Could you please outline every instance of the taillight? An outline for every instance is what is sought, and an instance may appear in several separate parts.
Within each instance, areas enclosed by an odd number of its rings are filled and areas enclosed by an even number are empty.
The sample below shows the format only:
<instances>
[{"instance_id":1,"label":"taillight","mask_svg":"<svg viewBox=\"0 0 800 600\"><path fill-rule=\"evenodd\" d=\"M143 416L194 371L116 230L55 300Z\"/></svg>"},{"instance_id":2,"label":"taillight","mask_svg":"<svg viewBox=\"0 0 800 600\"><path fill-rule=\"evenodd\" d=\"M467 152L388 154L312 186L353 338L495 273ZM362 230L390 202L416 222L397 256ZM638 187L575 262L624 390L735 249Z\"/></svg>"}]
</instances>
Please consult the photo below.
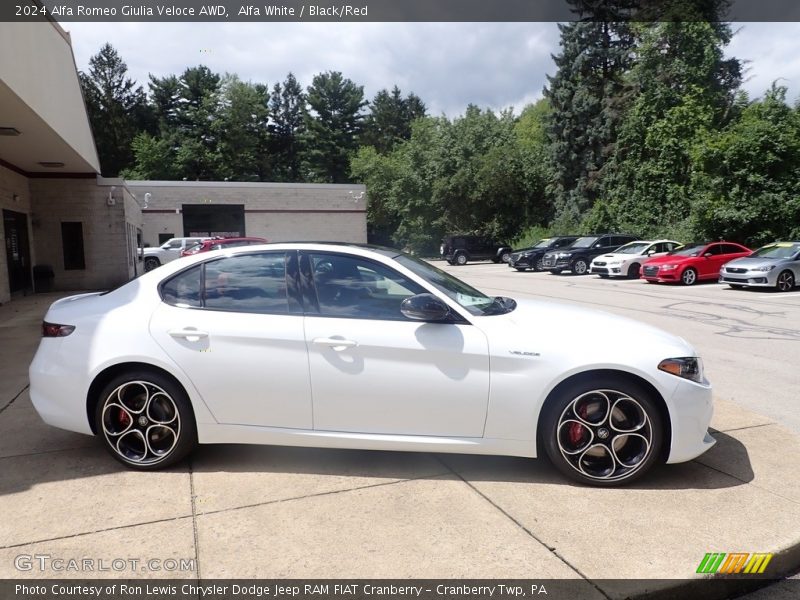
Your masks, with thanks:
<instances>
[{"instance_id":1,"label":"taillight","mask_svg":"<svg viewBox=\"0 0 800 600\"><path fill-rule=\"evenodd\" d=\"M70 335L75 329L76 326L50 323L43 321L42 326L42 337L64 337Z\"/></svg>"}]
</instances>

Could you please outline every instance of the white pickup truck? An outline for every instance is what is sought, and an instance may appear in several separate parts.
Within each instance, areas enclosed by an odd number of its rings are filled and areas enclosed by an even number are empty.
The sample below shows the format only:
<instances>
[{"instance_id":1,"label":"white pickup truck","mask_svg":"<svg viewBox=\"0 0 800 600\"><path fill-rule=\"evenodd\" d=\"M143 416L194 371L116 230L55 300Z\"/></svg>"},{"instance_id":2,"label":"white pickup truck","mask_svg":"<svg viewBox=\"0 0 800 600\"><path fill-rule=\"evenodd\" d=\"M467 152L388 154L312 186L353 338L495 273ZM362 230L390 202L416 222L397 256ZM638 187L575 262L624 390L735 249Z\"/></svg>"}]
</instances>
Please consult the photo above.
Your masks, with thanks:
<instances>
[{"instance_id":1,"label":"white pickup truck","mask_svg":"<svg viewBox=\"0 0 800 600\"><path fill-rule=\"evenodd\" d=\"M183 250L206 239L205 237L184 237L180 238L171 238L159 247L153 248L143 248L144 271L150 271L162 265L172 261L180 257Z\"/></svg>"}]
</instances>

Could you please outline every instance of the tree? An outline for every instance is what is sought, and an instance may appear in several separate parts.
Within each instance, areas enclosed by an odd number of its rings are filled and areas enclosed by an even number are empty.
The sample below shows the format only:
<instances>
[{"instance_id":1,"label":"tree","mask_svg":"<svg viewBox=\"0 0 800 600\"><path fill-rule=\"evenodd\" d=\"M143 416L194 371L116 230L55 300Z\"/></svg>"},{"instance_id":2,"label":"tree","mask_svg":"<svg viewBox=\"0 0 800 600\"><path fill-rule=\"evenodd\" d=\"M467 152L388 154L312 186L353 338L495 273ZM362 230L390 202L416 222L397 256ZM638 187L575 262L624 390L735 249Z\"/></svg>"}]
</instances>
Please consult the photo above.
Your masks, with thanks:
<instances>
[{"instance_id":1,"label":"tree","mask_svg":"<svg viewBox=\"0 0 800 600\"><path fill-rule=\"evenodd\" d=\"M692 159L691 150L703 136L726 125L734 115L736 91L741 80L741 66L738 60L724 58L723 48L731 39L731 28L717 19L707 21L663 22L639 24L637 30L640 43L637 52L637 62L630 73L630 85L636 95L621 127L606 197L595 209L589 222L598 226L616 226L639 235L664 234L666 226L672 228L672 234L687 236L690 232Z\"/></svg>"},{"instance_id":2,"label":"tree","mask_svg":"<svg viewBox=\"0 0 800 600\"><path fill-rule=\"evenodd\" d=\"M366 104L363 98L363 86L358 86L349 79L344 78L340 72L332 71L316 75L307 90L307 100L310 110L304 116L305 131L303 137L303 167L307 180L324 183L340 183L349 180L349 165L351 157L355 153L363 119L361 110Z\"/></svg>"},{"instance_id":3,"label":"tree","mask_svg":"<svg viewBox=\"0 0 800 600\"><path fill-rule=\"evenodd\" d=\"M554 76L548 76L548 85L543 92L551 107L547 130L550 142L549 162L552 176L549 190L555 205L556 218L563 228L572 229L580 220L583 213L592 207L601 194L604 168L613 152L625 102L624 76L632 64L634 40L629 23L624 21L615 22L592 20L574 22L559 26L561 33L561 53L553 57L557 70ZM579 10L586 2L573 2ZM599 16L595 8L591 15L595 20Z\"/></svg>"},{"instance_id":4,"label":"tree","mask_svg":"<svg viewBox=\"0 0 800 600\"><path fill-rule=\"evenodd\" d=\"M268 111L268 93L266 87L242 81L235 75L228 74L222 79L216 115L211 127L216 143L218 172L225 179L232 179L238 181L258 181L263 179L268 170L269 158L265 153L268 137L267 123Z\"/></svg>"},{"instance_id":5,"label":"tree","mask_svg":"<svg viewBox=\"0 0 800 600\"><path fill-rule=\"evenodd\" d=\"M800 112L787 106L785 100L786 88L773 85L762 101L755 102L746 107L739 118L722 131L707 132L693 149L692 212L697 233L705 239L724 238L756 246L779 239L795 239L800 236L800 181L796 175L800 170Z\"/></svg>"},{"instance_id":6,"label":"tree","mask_svg":"<svg viewBox=\"0 0 800 600\"><path fill-rule=\"evenodd\" d=\"M220 179L217 148L218 141L213 124L217 116L218 99L220 91L220 76L212 72L205 66L200 66L186 69L179 79L178 86L179 97L176 118L177 127L176 144L176 170L189 180L209 180Z\"/></svg>"},{"instance_id":7,"label":"tree","mask_svg":"<svg viewBox=\"0 0 800 600\"><path fill-rule=\"evenodd\" d=\"M81 72L79 77L94 135L101 166L101 172L108 177L116 177L121 170L133 163L133 155L131 143L138 132L147 128L150 120L145 94L142 88L127 76L127 66L118 53L110 44L106 42L97 54L90 58L88 74Z\"/></svg>"},{"instance_id":8,"label":"tree","mask_svg":"<svg viewBox=\"0 0 800 600\"><path fill-rule=\"evenodd\" d=\"M409 139L411 132L411 124L415 119L425 116L426 108L420 98L412 93L403 99L400 89L395 85L391 93L384 89L378 92L370 105L370 112L365 120L362 144L374 146L380 153L386 153L392 150L398 142Z\"/></svg>"},{"instance_id":9,"label":"tree","mask_svg":"<svg viewBox=\"0 0 800 600\"><path fill-rule=\"evenodd\" d=\"M291 182L302 181L300 161L300 141L304 128L304 120L306 109L306 99L301 87L292 73L289 72L283 84L275 83L269 102L270 114L269 132L270 136L269 149L272 159L272 174L273 180Z\"/></svg>"}]
</instances>

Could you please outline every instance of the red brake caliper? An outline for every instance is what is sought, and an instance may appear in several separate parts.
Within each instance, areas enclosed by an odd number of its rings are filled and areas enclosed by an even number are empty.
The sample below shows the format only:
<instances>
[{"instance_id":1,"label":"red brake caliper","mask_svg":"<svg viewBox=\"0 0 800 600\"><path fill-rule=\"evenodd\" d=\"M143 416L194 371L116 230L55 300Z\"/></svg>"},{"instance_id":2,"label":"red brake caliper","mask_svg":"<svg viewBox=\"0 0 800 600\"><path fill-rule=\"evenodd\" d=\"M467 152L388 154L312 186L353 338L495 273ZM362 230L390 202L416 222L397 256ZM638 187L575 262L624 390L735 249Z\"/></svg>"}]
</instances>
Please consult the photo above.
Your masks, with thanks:
<instances>
[{"instance_id":1,"label":"red brake caliper","mask_svg":"<svg viewBox=\"0 0 800 600\"><path fill-rule=\"evenodd\" d=\"M584 435L585 428L582 424L575 422L569 424L568 435L570 443L575 447L579 446ZM580 407L578 412L579 416L584 419L586 419L587 409L585 404Z\"/></svg>"},{"instance_id":2,"label":"red brake caliper","mask_svg":"<svg viewBox=\"0 0 800 600\"><path fill-rule=\"evenodd\" d=\"M118 422L119 420L119 425L124 429L130 422L130 417L127 412L123 411L119 411Z\"/></svg>"}]
</instances>

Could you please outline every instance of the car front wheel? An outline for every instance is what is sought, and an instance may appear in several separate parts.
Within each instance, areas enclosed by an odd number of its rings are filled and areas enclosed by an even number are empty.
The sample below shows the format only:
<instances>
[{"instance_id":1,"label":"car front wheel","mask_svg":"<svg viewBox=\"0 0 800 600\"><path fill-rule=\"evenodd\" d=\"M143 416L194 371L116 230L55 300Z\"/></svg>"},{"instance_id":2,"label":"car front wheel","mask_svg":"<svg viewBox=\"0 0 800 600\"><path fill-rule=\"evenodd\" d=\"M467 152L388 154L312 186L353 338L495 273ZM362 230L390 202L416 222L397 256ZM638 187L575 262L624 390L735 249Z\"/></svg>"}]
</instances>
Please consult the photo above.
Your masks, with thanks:
<instances>
[{"instance_id":1,"label":"car front wheel","mask_svg":"<svg viewBox=\"0 0 800 600\"><path fill-rule=\"evenodd\" d=\"M572 272L577 275L583 275L587 273L588 269L588 265L586 261L582 259L577 259L573 264L572 268Z\"/></svg>"},{"instance_id":2,"label":"car front wheel","mask_svg":"<svg viewBox=\"0 0 800 600\"><path fill-rule=\"evenodd\" d=\"M610 487L630 482L642 476L659 461L664 440L662 416L651 394L644 388L634 382L604 376L567 386L548 402L542 420L542 441L550 460L565 475L582 483L598 486Z\"/></svg>"},{"instance_id":3,"label":"car front wheel","mask_svg":"<svg viewBox=\"0 0 800 600\"><path fill-rule=\"evenodd\" d=\"M697 273L694 268L688 267L681 275L681 282L685 285L690 286L696 283L697 279Z\"/></svg>"},{"instance_id":4,"label":"car front wheel","mask_svg":"<svg viewBox=\"0 0 800 600\"><path fill-rule=\"evenodd\" d=\"M640 275L640 265L637 263L633 263L628 269L627 274L628 279L638 279Z\"/></svg>"},{"instance_id":5,"label":"car front wheel","mask_svg":"<svg viewBox=\"0 0 800 600\"><path fill-rule=\"evenodd\" d=\"M792 272L787 270L779 274L776 284L776 289L781 292L786 292L790 291L794 288L795 284L794 276Z\"/></svg>"},{"instance_id":6,"label":"car front wheel","mask_svg":"<svg viewBox=\"0 0 800 600\"><path fill-rule=\"evenodd\" d=\"M536 260L534 269L535 271L540 272L544 270L543 262L543 258L540 258Z\"/></svg>"},{"instance_id":7,"label":"car front wheel","mask_svg":"<svg viewBox=\"0 0 800 600\"><path fill-rule=\"evenodd\" d=\"M114 458L131 468L139 470L155 470L175 464L186 456L197 444L196 426L188 398L182 388L164 375L143 371L116 376L102 391L95 412L96 430L103 440L106 448Z\"/></svg>"}]
</instances>

